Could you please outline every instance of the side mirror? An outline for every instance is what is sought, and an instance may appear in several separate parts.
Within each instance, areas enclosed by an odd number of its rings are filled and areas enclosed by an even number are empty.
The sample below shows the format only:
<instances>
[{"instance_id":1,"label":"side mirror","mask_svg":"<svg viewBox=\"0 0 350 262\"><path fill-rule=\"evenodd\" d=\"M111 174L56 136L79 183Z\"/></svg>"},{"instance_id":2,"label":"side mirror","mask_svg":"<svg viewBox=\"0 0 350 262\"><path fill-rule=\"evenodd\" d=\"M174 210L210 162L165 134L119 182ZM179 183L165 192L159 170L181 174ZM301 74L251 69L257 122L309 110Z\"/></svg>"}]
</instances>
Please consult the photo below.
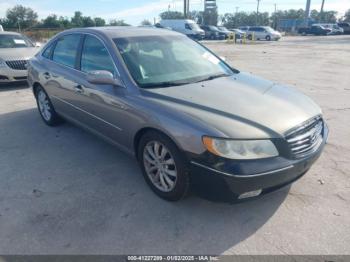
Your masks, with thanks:
<instances>
[{"instance_id":1,"label":"side mirror","mask_svg":"<svg viewBox=\"0 0 350 262\"><path fill-rule=\"evenodd\" d=\"M97 71L92 71L88 72L87 77L87 81L90 83L100 85L108 85L119 86L123 86L123 85L120 79L116 79L111 72L104 70L95 70Z\"/></svg>"}]
</instances>

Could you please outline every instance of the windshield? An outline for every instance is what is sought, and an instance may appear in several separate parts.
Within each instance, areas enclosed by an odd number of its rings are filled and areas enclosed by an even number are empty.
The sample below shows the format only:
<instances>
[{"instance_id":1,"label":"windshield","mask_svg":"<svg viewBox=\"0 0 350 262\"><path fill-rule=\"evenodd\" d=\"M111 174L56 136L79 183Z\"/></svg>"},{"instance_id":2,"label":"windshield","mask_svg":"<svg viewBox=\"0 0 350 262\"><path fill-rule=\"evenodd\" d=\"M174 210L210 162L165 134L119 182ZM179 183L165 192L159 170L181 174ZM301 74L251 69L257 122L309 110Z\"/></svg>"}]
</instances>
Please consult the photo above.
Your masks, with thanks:
<instances>
[{"instance_id":1,"label":"windshield","mask_svg":"<svg viewBox=\"0 0 350 262\"><path fill-rule=\"evenodd\" d=\"M209 29L213 31L218 31L218 28L214 26L208 26Z\"/></svg>"},{"instance_id":2,"label":"windshield","mask_svg":"<svg viewBox=\"0 0 350 262\"><path fill-rule=\"evenodd\" d=\"M200 28L198 24L194 23L189 23L190 28L193 30L200 30Z\"/></svg>"},{"instance_id":3,"label":"windshield","mask_svg":"<svg viewBox=\"0 0 350 262\"><path fill-rule=\"evenodd\" d=\"M265 30L269 32L275 32L273 31L275 30L270 27L264 27Z\"/></svg>"},{"instance_id":4,"label":"windshield","mask_svg":"<svg viewBox=\"0 0 350 262\"><path fill-rule=\"evenodd\" d=\"M219 77L229 76L233 74L233 70L199 44L185 36L148 36L124 38L118 38L113 40L118 48L129 71L135 81L139 86L144 88L151 87L161 87L181 85L213 79Z\"/></svg>"},{"instance_id":5,"label":"windshield","mask_svg":"<svg viewBox=\"0 0 350 262\"><path fill-rule=\"evenodd\" d=\"M228 32L230 31L225 27L221 26L219 27L218 27L221 31Z\"/></svg>"},{"instance_id":6,"label":"windshield","mask_svg":"<svg viewBox=\"0 0 350 262\"><path fill-rule=\"evenodd\" d=\"M15 48L32 47L34 46L29 39L23 36L19 35L8 35L4 34L6 35L0 35L0 48Z\"/></svg>"}]
</instances>

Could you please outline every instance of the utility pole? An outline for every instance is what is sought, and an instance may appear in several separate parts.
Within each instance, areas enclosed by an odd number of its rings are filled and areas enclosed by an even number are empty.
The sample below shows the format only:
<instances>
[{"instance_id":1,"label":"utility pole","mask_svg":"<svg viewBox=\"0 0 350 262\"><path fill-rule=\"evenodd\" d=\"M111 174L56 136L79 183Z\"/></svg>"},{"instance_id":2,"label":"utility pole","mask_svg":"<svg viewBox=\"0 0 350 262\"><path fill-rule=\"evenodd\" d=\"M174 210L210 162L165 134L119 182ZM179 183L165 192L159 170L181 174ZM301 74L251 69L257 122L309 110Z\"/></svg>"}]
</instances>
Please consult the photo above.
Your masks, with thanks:
<instances>
[{"instance_id":1,"label":"utility pole","mask_svg":"<svg viewBox=\"0 0 350 262\"><path fill-rule=\"evenodd\" d=\"M260 1L262 0L257 0L257 8L256 21L256 25L258 25L259 21L259 9Z\"/></svg>"},{"instance_id":2,"label":"utility pole","mask_svg":"<svg viewBox=\"0 0 350 262\"><path fill-rule=\"evenodd\" d=\"M236 15L238 13L239 7L237 6L235 7L236 11Z\"/></svg>"},{"instance_id":3,"label":"utility pole","mask_svg":"<svg viewBox=\"0 0 350 262\"><path fill-rule=\"evenodd\" d=\"M276 31L277 27L277 5L275 2L274 7L274 21L275 19L274 24L274 28Z\"/></svg>"},{"instance_id":4,"label":"utility pole","mask_svg":"<svg viewBox=\"0 0 350 262\"><path fill-rule=\"evenodd\" d=\"M322 0L321 8L320 13L320 19L321 21L319 22L323 22L323 13L325 0Z\"/></svg>"},{"instance_id":5,"label":"utility pole","mask_svg":"<svg viewBox=\"0 0 350 262\"><path fill-rule=\"evenodd\" d=\"M189 0L184 0L184 17L187 18L189 10Z\"/></svg>"},{"instance_id":6,"label":"utility pole","mask_svg":"<svg viewBox=\"0 0 350 262\"><path fill-rule=\"evenodd\" d=\"M307 0L306 4L305 13L305 17L304 22L305 26L308 26L308 23L310 11L311 0Z\"/></svg>"}]
</instances>

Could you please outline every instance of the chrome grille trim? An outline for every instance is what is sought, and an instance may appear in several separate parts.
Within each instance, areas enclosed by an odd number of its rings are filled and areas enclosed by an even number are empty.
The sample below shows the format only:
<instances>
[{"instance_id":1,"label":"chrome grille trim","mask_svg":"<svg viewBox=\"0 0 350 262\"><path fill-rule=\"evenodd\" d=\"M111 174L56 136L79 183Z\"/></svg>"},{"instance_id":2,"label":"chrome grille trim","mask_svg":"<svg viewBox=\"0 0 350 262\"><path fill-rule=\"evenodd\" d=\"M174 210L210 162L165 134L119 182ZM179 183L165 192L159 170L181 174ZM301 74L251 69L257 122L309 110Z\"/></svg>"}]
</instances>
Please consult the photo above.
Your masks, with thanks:
<instances>
[{"instance_id":1,"label":"chrome grille trim","mask_svg":"<svg viewBox=\"0 0 350 262\"><path fill-rule=\"evenodd\" d=\"M324 124L322 118L319 116L307 121L300 126L288 132L285 137L290 149L291 153L293 157L298 158L304 157L316 151L321 144L323 140L323 136Z\"/></svg>"},{"instance_id":2,"label":"chrome grille trim","mask_svg":"<svg viewBox=\"0 0 350 262\"><path fill-rule=\"evenodd\" d=\"M8 65L11 69L18 70L27 70L27 62L29 61L25 60L8 60L10 61L6 61L7 67Z\"/></svg>"}]
</instances>

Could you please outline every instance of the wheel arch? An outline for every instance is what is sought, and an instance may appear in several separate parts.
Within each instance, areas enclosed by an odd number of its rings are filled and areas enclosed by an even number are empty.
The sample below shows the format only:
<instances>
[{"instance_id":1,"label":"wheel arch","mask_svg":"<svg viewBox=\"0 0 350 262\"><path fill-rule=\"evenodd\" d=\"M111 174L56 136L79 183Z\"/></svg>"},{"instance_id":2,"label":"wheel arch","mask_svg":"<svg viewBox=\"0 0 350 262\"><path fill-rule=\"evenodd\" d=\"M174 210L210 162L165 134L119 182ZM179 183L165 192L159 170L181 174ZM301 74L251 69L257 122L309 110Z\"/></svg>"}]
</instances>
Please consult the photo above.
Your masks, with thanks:
<instances>
[{"instance_id":1,"label":"wheel arch","mask_svg":"<svg viewBox=\"0 0 350 262\"><path fill-rule=\"evenodd\" d=\"M152 131L157 132L165 136L173 142L180 151L183 151L179 145L171 135L164 131L160 129L152 127L144 127L139 130L138 130L134 136L133 141L133 148L135 155L136 159L138 159L138 147L142 136L148 132Z\"/></svg>"},{"instance_id":2,"label":"wheel arch","mask_svg":"<svg viewBox=\"0 0 350 262\"><path fill-rule=\"evenodd\" d=\"M32 88L35 98L37 95L37 90L39 87L44 89L42 85L38 82L34 82Z\"/></svg>"}]
</instances>

